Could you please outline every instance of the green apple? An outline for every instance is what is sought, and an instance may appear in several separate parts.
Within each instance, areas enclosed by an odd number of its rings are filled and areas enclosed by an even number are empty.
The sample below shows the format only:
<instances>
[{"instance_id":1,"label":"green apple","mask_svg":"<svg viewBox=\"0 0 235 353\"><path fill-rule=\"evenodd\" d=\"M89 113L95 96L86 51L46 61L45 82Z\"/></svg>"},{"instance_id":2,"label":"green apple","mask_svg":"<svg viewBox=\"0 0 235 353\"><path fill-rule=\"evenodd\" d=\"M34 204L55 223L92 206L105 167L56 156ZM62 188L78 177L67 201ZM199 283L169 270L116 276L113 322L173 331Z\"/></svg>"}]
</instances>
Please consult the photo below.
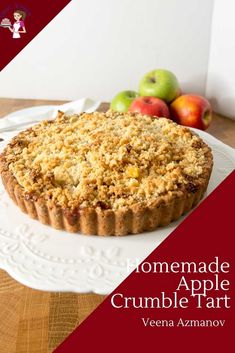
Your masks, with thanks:
<instances>
[{"instance_id":1,"label":"green apple","mask_svg":"<svg viewBox=\"0 0 235 353\"><path fill-rule=\"evenodd\" d=\"M127 112L129 107L134 99L138 97L138 93L137 93L134 91L127 90L119 93L115 96L111 102L110 107L113 111L122 112Z\"/></svg>"},{"instance_id":2,"label":"green apple","mask_svg":"<svg viewBox=\"0 0 235 353\"><path fill-rule=\"evenodd\" d=\"M145 75L140 82L139 91L141 96L150 96L159 98L163 100L168 103L169 103L179 96L181 91L178 81L175 75L171 72L167 70L163 69L158 69L150 72Z\"/></svg>"}]
</instances>

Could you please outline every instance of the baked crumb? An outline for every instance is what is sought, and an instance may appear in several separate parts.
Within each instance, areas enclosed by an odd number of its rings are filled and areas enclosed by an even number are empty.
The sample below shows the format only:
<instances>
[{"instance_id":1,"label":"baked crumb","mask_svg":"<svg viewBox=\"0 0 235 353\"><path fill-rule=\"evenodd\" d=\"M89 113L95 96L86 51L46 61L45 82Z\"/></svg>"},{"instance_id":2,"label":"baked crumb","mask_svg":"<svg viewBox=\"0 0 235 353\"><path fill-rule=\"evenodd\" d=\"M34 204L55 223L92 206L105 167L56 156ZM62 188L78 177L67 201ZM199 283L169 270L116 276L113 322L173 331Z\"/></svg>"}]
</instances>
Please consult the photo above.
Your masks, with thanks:
<instances>
[{"instance_id":1,"label":"baked crumb","mask_svg":"<svg viewBox=\"0 0 235 353\"><path fill-rule=\"evenodd\" d=\"M210 149L201 139L187 128L179 125L168 119L163 118L155 119L138 114L124 113L114 113L109 111L105 113L83 113L79 115L67 116L60 112L54 121L44 121L21 133L12 140L3 153L5 163L23 189L26 195L38 195L63 207L75 208L96 207L115 210L138 203L150 203L160 196L180 190L187 190L195 192L207 166Z\"/></svg>"}]
</instances>

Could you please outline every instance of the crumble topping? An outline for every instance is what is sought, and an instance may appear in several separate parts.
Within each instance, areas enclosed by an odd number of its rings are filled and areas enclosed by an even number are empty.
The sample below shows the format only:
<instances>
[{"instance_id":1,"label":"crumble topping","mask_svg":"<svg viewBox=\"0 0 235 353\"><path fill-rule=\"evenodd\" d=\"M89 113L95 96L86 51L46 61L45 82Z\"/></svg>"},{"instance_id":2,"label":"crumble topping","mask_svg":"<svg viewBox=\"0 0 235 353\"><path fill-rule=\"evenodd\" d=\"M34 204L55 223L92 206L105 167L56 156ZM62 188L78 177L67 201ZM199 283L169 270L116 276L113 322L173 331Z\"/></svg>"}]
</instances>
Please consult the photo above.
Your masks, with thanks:
<instances>
[{"instance_id":1,"label":"crumble topping","mask_svg":"<svg viewBox=\"0 0 235 353\"><path fill-rule=\"evenodd\" d=\"M60 112L54 121L44 121L17 135L4 151L4 161L18 182L23 187L26 197L40 196L64 207L74 208L95 207L117 209L137 203L151 203L159 196L173 193L178 190L192 190L197 187L198 180L203 177L210 153L210 149L198 136L193 134L188 128L180 126L168 119L163 118L155 119L138 114L124 113L114 113L110 111L106 113L83 113L79 115L67 116Z\"/></svg>"}]
</instances>

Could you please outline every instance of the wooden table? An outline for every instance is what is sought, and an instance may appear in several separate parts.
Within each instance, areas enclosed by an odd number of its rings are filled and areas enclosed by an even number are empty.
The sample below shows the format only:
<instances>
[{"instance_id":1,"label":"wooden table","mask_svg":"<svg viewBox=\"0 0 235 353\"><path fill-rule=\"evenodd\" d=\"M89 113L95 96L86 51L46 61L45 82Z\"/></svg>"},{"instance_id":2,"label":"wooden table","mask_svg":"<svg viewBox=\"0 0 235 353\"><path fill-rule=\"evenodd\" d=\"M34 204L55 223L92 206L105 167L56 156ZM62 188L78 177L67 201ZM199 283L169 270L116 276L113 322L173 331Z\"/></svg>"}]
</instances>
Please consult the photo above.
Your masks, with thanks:
<instances>
[{"instance_id":1,"label":"wooden table","mask_svg":"<svg viewBox=\"0 0 235 353\"><path fill-rule=\"evenodd\" d=\"M4 271L0 270L0 353L46 353L51 352L76 328L103 300L104 296L92 294L54 293L38 291L31 289L20 284L14 280ZM230 146L235 147L235 121L214 114L213 122L211 126L207 131ZM61 104L65 102L36 100L0 99L0 118L16 110L32 106L48 104ZM100 106L100 110L107 110L107 103Z\"/></svg>"}]
</instances>

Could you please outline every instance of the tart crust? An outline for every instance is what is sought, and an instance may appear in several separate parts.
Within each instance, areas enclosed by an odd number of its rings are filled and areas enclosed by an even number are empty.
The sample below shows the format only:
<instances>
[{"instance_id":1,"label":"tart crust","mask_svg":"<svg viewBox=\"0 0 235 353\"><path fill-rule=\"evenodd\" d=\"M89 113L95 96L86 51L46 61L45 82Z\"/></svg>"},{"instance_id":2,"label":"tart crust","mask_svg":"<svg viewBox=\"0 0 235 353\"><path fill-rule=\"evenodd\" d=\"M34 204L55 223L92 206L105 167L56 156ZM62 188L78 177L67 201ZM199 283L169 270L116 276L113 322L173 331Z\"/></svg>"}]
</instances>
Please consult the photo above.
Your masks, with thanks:
<instances>
[{"instance_id":1,"label":"tart crust","mask_svg":"<svg viewBox=\"0 0 235 353\"><path fill-rule=\"evenodd\" d=\"M0 158L0 167L1 177L5 188L11 198L19 207L23 212L28 214L31 218L39 220L43 224L49 225L56 229L65 230L69 232L106 236L114 235L119 236L153 230L160 226L165 226L196 206L202 198L207 188L213 164L213 160L210 148L201 140L202 145L206 148L206 163L200 176L198 179L197 186L181 190L176 190L157 197L152 201L148 203L137 203L116 209L104 209L101 207L94 207L74 208L64 207L35 194L30 195L26 193L24 189L18 182L5 160L4 151Z\"/></svg>"},{"instance_id":2,"label":"tart crust","mask_svg":"<svg viewBox=\"0 0 235 353\"><path fill-rule=\"evenodd\" d=\"M166 226L171 222L176 220L196 206L202 198L207 188L210 175L209 169L208 174L196 191L185 193L181 191L176 191L173 197L164 196L159 198L147 207L140 204L135 204L129 208L125 208L117 210L106 210L91 208L71 211L55 204L50 206L41 197L35 200L26 198L22 189L10 171L2 171L1 175L4 186L10 197L23 212L28 214L31 218L39 220L43 224L49 225L56 229L63 230L74 233L80 232L89 235L100 235L105 236L114 235L121 236L129 234L134 234L153 230L160 226Z\"/></svg>"}]
</instances>

